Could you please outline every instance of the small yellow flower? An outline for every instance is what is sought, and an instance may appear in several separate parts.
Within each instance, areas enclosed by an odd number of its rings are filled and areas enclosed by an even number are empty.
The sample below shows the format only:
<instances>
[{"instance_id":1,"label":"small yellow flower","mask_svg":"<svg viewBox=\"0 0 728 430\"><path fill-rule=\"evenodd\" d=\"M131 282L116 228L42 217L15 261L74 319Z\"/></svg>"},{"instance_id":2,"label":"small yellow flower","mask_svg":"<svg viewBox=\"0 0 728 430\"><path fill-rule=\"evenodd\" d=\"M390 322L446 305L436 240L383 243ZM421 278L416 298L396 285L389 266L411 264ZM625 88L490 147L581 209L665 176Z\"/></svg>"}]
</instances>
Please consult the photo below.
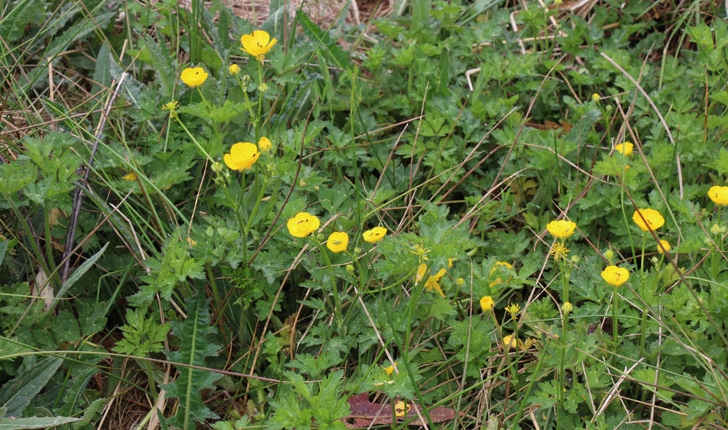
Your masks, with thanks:
<instances>
[{"instance_id":1,"label":"small yellow flower","mask_svg":"<svg viewBox=\"0 0 728 430\"><path fill-rule=\"evenodd\" d=\"M715 204L723 206L728 205L728 186L712 186L707 193L709 197Z\"/></svg>"},{"instance_id":2,"label":"small yellow flower","mask_svg":"<svg viewBox=\"0 0 728 430\"><path fill-rule=\"evenodd\" d=\"M593 93L591 97L592 101L597 102L599 102L601 100L601 96L597 93Z\"/></svg>"},{"instance_id":3,"label":"small yellow flower","mask_svg":"<svg viewBox=\"0 0 728 430\"><path fill-rule=\"evenodd\" d=\"M463 287L466 283L465 279L461 277L456 279L456 285L459 287Z\"/></svg>"},{"instance_id":4,"label":"small yellow flower","mask_svg":"<svg viewBox=\"0 0 728 430\"><path fill-rule=\"evenodd\" d=\"M231 146L230 154L225 154L223 158L224 162L230 169L239 171L248 170L253 166L260 156L260 151L259 153L258 148L255 144L248 142L239 142Z\"/></svg>"},{"instance_id":5,"label":"small yellow flower","mask_svg":"<svg viewBox=\"0 0 728 430\"><path fill-rule=\"evenodd\" d=\"M410 409L410 405L400 400L399 400L395 402L395 415L400 418L405 417L409 411Z\"/></svg>"},{"instance_id":6,"label":"small yellow flower","mask_svg":"<svg viewBox=\"0 0 728 430\"><path fill-rule=\"evenodd\" d=\"M193 68L185 68L181 73L180 78L184 84L191 88L199 87L205 82L208 77L208 73L201 67L195 67Z\"/></svg>"},{"instance_id":7,"label":"small yellow flower","mask_svg":"<svg viewBox=\"0 0 728 430\"><path fill-rule=\"evenodd\" d=\"M271 150L272 148L272 144L270 140L266 137L261 137L258 142L258 147L261 152L267 152Z\"/></svg>"},{"instance_id":8,"label":"small yellow flower","mask_svg":"<svg viewBox=\"0 0 728 430\"><path fill-rule=\"evenodd\" d=\"M483 296L480 300L480 305L483 312L490 312L494 307L494 301L492 297L490 296Z\"/></svg>"},{"instance_id":9,"label":"small yellow flower","mask_svg":"<svg viewBox=\"0 0 728 430\"><path fill-rule=\"evenodd\" d=\"M395 369L395 367L397 364L396 360L392 365L384 367L384 370L387 375L390 376L394 373Z\"/></svg>"},{"instance_id":10,"label":"small yellow flower","mask_svg":"<svg viewBox=\"0 0 728 430\"><path fill-rule=\"evenodd\" d=\"M236 64L231 64L228 70L231 75L237 75L241 71L240 67Z\"/></svg>"},{"instance_id":11,"label":"small yellow flower","mask_svg":"<svg viewBox=\"0 0 728 430\"><path fill-rule=\"evenodd\" d=\"M629 278L629 270L615 266L607 266L601 273L602 278L609 284L615 287L619 287L625 283Z\"/></svg>"},{"instance_id":12,"label":"small yellow flower","mask_svg":"<svg viewBox=\"0 0 728 430\"><path fill-rule=\"evenodd\" d=\"M376 243L383 239L387 233L387 229L383 227L379 226L372 229L365 231L362 235L365 242L372 243Z\"/></svg>"},{"instance_id":13,"label":"small yellow flower","mask_svg":"<svg viewBox=\"0 0 728 430\"><path fill-rule=\"evenodd\" d=\"M668 241L664 240L660 240L658 245L657 248L658 253L662 254L670 252L671 248L671 246Z\"/></svg>"},{"instance_id":14,"label":"small yellow flower","mask_svg":"<svg viewBox=\"0 0 728 430\"><path fill-rule=\"evenodd\" d=\"M427 291L436 291L440 296L445 297L440 285L440 280L446 273L446 269L443 268L438 271L435 275L429 276L429 271L426 263L421 263L418 267L417 271L415 275L415 281L418 285L426 276L428 276L424 286Z\"/></svg>"},{"instance_id":15,"label":"small yellow flower","mask_svg":"<svg viewBox=\"0 0 728 430\"><path fill-rule=\"evenodd\" d=\"M246 34L241 37L242 50L253 56L262 63L264 62L265 54L267 54L277 42L276 38L271 39L269 33L263 30L255 30L250 34Z\"/></svg>"},{"instance_id":16,"label":"small yellow flower","mask_svg":"<svg viewBox=\"0 0 728 430\"><path fill-rule=\"evenodd\" d=\"M520 311L520 307L518 304L512 303L505 308L505 309L511 316L515 321L517 315Z\"/></svg>"},{"instance_id":17,"label":"small yellow flower","mask_svg":"<svg viewBox=\"0 0 728 430\"><path fill-rule=\"evenodd\" d=\"M520 339L519 339L512 334L503 337L503 341L504 349L509 349L507 350L516 349L522 349L523 344Z\"/></svg>"},{"instance_id":18,"label":"small yellow flower","mask_svg":"<svg viewBox=\"0 0 728 430\"><path fill-rule=\"evenodd\" d=\"M615 150L625 156L628 156L632 154L634 146L633 143L629 142L630 141L625 141L625 142L615 145Z\"/></svg>"},{"instance_id":19,"label":"small yellow flower","mask_svg":"<svg viewBox=\"0 0 728 430\"><path fill-rule=\"evenodd\" d=\"M633 220L641 230L646 232L651 230L653 231L658 229L665 224L665 220L659 212L654 209L649 208L645 209L639 209L635 211L632 218Z\"/></svg>"},{"instance_id":20,"label":"small yellow flower","mask_svg":"<svg viewBox=\"0 0 728 430\"><path fill-rule=\"evenodd\" d=\"M136 181L138 178L136 174L137 173L131 172L121 178L128 181Z\"/></svg>"},{"instance_id":21,"label":"small yellow flower","mask_svg":"<svg viewBox=\"0 0 728 430\"><path fill-rule=\"evenodd\" d=\"M563 302L562 309L563 313L567 315L573 311L573 305L569 302L565 302L564 304Z\"/></svg>"},{"instance_id":22,"label":"small yellow flower","mask_svg":"<svg viewBox=\"0 0 728 430\"><path fill-rule=\"evenodd\" d=\"M348 245L349 237L346 232L334 232L329 235L326 246L330 250L335 253L338 253L346 250Z\"/></svg>"},{"instance_id":23,"label":"small yellow flower","mask_svg":"<svg viewBox=\"0 0 728 430\"><path fill-rule=\"evenodd\" d=\"M306 237L317 230L320 226L320 222L319 218L307 212L299 212L292 218L287 221L287 227L291 235L298 238L302 238Z\"/></svg>"},{"instance_id":24,"label":"small yellow flower","mask_svg":"<svg viewBox=\"0 0 728 430\"><path fill-rule=\"evenodd\" d=\"M548 223L546 227L547 231L555 238L567 238L571 236L574 232L576 228L576 223L568 220L556 220Z\"/></svg>"}]
</instances>

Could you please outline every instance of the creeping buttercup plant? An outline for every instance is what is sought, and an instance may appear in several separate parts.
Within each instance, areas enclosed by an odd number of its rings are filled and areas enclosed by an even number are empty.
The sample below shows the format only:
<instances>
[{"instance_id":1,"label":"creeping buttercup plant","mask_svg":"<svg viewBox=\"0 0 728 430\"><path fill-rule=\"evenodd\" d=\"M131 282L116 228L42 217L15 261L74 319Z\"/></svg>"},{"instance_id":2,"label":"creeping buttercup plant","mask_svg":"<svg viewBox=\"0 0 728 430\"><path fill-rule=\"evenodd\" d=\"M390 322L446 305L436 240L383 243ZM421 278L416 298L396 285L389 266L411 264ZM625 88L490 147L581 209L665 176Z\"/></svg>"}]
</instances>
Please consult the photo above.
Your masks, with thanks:
<instances>
[{"instance_id":1,"label":"creeping buttercup plant","mask_svg":"<svg viewBox=\"0 0 728 430\"><path fill-rule=\"evenodd\" d=\"M318 25L303 11L275 0L265 21L243 20L221 4L125 4L123 16L108 2L14 1L0 13L3 125L0 144L0 427L128 428L128 416L141 417L135 426L170 428L343 428L360 424L468 428L728 427L727 333L725 249L728 158L722 144L726 126L725 64L728 27L708 1L669 11L657 3L516 5L512 3L399 2L389 15L351 26L343 17ZM351 407L363 393L372 412Z\"/></svg>"}]
</instances>

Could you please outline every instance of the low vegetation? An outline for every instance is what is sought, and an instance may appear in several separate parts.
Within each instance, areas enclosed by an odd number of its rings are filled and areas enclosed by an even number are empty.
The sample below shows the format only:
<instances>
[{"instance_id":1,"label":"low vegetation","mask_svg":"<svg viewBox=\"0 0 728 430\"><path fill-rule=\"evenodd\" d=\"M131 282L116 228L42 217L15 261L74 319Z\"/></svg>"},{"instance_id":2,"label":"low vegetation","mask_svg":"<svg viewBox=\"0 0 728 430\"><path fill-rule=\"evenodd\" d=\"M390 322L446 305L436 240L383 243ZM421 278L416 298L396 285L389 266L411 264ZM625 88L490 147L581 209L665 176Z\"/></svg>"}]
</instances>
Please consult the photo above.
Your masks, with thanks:
<instances>
[{"instance_id":1,"label":"low vegetation","mask_svg":"<svg viewBox=\"0 0 728 430\"><path fill-rule=\"evenodd\" d=\"M391 427L490 429L683 429L728 427L728 276L725 240L728 233L728 152L725 147L728 124L728 28L725 8L714 2L621 2L399 1L384 16L353 25L343 14L323 23L279 0L263 22L240 18L220 2L107 2L95 0L10 0L0 8L0 428L134 429L300 429Z\"/></svg>"}]
</instances>

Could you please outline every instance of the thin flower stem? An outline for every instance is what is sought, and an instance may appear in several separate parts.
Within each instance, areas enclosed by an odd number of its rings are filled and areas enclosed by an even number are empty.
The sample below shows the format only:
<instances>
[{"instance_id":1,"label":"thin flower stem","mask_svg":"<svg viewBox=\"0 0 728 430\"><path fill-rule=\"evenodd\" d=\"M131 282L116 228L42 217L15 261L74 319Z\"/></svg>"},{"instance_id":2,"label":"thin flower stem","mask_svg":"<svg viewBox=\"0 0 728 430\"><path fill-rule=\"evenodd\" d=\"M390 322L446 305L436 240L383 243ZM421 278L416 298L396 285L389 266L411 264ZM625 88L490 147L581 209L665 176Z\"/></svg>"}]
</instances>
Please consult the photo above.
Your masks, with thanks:
<instances>
[{"instance_id":1,"label":"thin flower stem","mask_svg":"<svg viewBox=\"0 0 728 430\"><path fill-rule=\"evenodd\" d=\"M189 130L181 120L180 120L178 115L176 114L175 119L177 122L183 129L193 142L198 148L205 156L209 162L214 163L214 161L207 151L205 150L195 137Z\"/></svg>"},{"instance_id":2,"label":"thin flower stem","mask_svg":"<svg viewBox=\"0 0 728 430\"><path fill-rule=\"evenodd\" d=\"M259 90L258 105L257 112L257 116L254 122L254 124L256 139L258 138L258 126L260 121L262 117L262 110L263 96L264 92L259 89L264 85L262 63L257 61L258 74Z\"/></svg>"},{"instance_id":3,"label":"thin flower stem","mask_svg":"<svg viewBox=\"0 0 728 430\"><path fill-rule=\"evenodd\" d=\"M615 347L615 349L618 344L618 316L619 298L616 286L613 293L612 301L612 305L613 317L612 321L613 335L613 340Z\"/></svg>"},{"instance_id":4,"label":"thin flower stem","mask_svg":"<svg viewBox=\"0 0 728 430\"><path fill-rule=\"evenodd\" d=\"M253 110L247 90L246 86L244 84L244 79L238 78L242 92L246 102L246 105L248 109L251 121L255 130L257 135L257 123L256 116Z\"/></svg>"},{"instance_id":5,"label":"thin flower stem","mask_svg":"<svg viewBox=\"0 0 728 430\"><path fill-rule=\"evenodd\" d=\"M336 282L336 278L333 266L330 257L327 252L322 245L320 241L314 240L316 246L322 254L330 272L331 280L332 292L334 299L334 309L337 326L339 334L343 335L342 328L343 330L343 321L341 318L340 308L341 309L339 296Z\"/></svg>"}]
</instances>

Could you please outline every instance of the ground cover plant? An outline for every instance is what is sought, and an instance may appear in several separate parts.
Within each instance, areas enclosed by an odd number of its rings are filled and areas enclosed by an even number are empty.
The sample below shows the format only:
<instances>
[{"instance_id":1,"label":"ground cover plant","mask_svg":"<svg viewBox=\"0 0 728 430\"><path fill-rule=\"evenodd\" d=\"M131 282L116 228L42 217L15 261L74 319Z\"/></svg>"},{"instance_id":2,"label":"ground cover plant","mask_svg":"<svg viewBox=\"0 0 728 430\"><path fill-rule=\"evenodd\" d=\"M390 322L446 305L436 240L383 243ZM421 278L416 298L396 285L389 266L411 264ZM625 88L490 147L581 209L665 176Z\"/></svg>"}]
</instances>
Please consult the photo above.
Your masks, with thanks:
<instances>
[{"instance_id":1,"label":"ground cover plant","mask_svg":"<svg viewBox=\"0 0 728 430\"><path fill-rule=\"evenodd\" d=\"M192 428L237 429L376 428L557 429L728 428L726 235L728 198L726 10L711 2L613 2L403 1L357 25L342 15L316 23L301 8L273 0L266 19L237 16L221 2L105 2L93 0L13 0L0 5L0 428Z\"/></svg>"}]
</instances>

